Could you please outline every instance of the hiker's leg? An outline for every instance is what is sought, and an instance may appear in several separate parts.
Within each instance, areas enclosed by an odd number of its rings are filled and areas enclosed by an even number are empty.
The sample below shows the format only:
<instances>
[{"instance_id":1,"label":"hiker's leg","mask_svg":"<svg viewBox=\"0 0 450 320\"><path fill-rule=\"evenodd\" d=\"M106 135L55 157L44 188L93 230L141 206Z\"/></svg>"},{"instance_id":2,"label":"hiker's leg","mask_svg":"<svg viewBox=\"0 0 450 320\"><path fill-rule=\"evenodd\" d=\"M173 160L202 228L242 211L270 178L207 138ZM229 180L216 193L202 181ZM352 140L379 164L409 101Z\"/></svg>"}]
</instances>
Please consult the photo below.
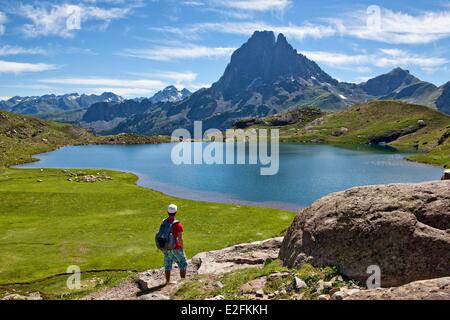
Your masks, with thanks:
<instances>
[{"instance_id":1,"label":"hiker's leg","mask_svg":"<svg viewBox=\"0 0 450 320\"><path fill-rule=\"evenodd\" d=\"M166 283L169 283L171 278L171 270L165 270L165 273Z\"/></svg>"},{"instance_id":2,"label":"hiker's leg","mask_svg":"<svg viewBox=\"0 0 450 320\"><path fill-rule=\"evenodd\" d=\"M170 281L171 277L171 273L173 262L173 257L170 251L165 251L164 254L164 263L165 273L166 283L168 284Z\"/></svg>"},{"instance_id":3,"label":"hiker's leg","mask_svg":"<svg viewBox=\"0 0 450 320\"><path fill-rule=\"evenodd\" d=\"M181 279L185 279L186 275L187 265L187 260L185 255L184 250L180 249L181 250L176 250L175 253L176 263L177 263L180 270L180 275Z\"/></svg>"}]
</instances>

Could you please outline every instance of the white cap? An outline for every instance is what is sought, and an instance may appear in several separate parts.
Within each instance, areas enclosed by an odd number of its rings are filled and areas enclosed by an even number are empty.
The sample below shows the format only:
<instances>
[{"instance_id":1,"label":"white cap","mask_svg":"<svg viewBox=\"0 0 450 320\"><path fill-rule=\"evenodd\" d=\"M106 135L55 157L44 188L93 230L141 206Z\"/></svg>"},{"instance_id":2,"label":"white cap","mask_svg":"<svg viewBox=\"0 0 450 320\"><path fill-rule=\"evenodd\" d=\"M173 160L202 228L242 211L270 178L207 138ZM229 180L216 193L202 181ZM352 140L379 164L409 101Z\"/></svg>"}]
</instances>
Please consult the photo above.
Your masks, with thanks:
<instances>
[{"instance_id":1,"label":"white cap","mask_svg":"<svg viewBox=\"0 0 450 320\"><path fill-rule=\"evenodd\" d=\"M168 213L173 214L177 213L177 206L174 204L170 204L168 207Z\"/></svg>"}]
</instances>

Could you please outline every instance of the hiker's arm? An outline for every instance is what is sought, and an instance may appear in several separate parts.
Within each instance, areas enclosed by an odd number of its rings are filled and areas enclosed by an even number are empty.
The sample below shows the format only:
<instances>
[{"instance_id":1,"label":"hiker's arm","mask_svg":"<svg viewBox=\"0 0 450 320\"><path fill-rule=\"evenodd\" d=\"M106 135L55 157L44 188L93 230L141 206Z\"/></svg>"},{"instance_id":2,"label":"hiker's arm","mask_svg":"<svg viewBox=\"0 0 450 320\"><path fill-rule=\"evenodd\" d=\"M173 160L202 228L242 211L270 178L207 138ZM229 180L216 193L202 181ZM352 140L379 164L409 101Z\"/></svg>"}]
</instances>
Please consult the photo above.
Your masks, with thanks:
<instances>
[{"instance_id":1,"label":"hiker's arm","mask_svg":"<svg viewBox=\"0 0 450 320\"><path fill-rule=\"evenodd\" d=\"M181 247L184 247L182 233L181 231L178 235L178 241Z\"/></svg>"}]
</instances>

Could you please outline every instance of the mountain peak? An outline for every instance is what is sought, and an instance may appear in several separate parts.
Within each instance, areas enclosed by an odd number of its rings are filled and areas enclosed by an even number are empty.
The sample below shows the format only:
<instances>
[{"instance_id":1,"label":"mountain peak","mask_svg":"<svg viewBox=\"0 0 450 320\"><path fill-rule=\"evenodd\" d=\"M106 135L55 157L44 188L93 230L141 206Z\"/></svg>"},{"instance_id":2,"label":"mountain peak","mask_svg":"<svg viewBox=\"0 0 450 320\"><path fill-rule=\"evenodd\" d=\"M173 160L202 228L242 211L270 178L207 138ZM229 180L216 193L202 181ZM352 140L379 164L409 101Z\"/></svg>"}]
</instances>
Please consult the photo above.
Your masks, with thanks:
<instances>
[{"instance_id":1,"label":"mountain peak","mask_svg":"<svg viewBox=\"0 0 450 320\"><path fill-rule=\"evenodd\" d=\"M288 42L286 37L281 33L279 33L277 39L277 45L286 44L288 44L290 46Z\"/></svg>"},{"instance_id":2,"label":"mountain peak","mask_svg":"<svg viewBox=\"0 0 450 320\"><path fill-rule=\"evenodd\" d=\"M410 71L408 70L403 69L400 67L398 67L394 69L389 73L392 74L410 74Z\"/></svg>"},{"instance_id":3,"label":"mountain peak","mask_svg":"<svg viewBox=\"0 0 450 320\"><path fill-rule=\"evenodd\" d=\"M152 97L151 96L150 101L154 104L161 102L177 102L182 100L190 96L191 94L190 90L184 89L180 91L173 85L171 85L158 92Z\"/></svg>"},{"instance_id":4,"label":"mountain peak","mask_svg":"<svg viewBox=\"0 0 450 320\"><path fill-rule=\"evenodd\" d=\"M368 94L376 96L381 96L386 95L393 92L397 92L403 88L412 84L421 82L422 81L410 74L410 72L399 67L398 67L387 73L379 76L369 80L364 84L363 83L363 88Z\"/></svg>"},{"instance_id":5,"label":"mountain peak","mask_svg":"<svg viewBox=\"0 0 450 320\"><path fill-rule=\"evenodd\" d=\"M251 38L243 45L232 54L231 60L220 80L213 85L214 90L221 93L225 99L236 96L236 93L242 92L256 81L262 84L270 84L282 79L302 79L306 80L315 77L318 81L334 84L338 82L323 71L317 64L303 56L298 54L296 50L289 44L285 36L280 33L276 40L274 32L270 31L255 31Z\"/></svg>"},{"instance_id":6,"label":"mountain peak","mask_svg":"<svg viewBox=\"0 0 450 320\"><path fill-rule=\"evenodd\" d=\"M273 31L255 31L251 37L249 39L247 43L265 43L272 46L275 44L275 35Z\"/></svg>"}]
</instances>

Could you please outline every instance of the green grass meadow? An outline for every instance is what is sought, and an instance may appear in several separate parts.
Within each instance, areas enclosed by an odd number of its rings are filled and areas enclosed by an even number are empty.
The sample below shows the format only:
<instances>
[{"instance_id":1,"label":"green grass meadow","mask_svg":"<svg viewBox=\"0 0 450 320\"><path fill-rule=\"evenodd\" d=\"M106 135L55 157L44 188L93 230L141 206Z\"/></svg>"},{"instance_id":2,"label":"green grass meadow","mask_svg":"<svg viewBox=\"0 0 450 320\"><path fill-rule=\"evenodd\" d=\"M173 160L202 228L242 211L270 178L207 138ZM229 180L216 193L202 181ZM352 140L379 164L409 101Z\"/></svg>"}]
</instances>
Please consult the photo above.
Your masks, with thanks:
<instances>
[{"instance_id":1,"label":"green grass meadow","mask_svg":"<svg viewBox=\"0 0 450 320\"><path fill-rule=\"evenodd\" d=\"M68 181L68 174L59 169L0 169L0 288L8 284L37 281L56 274L65 273L68 266L79 265L82 271L95 270L125 270L136 271L162 266L162 255L155 247L153 238L162 219L166 217L165 209L169 203L176 203L179 208L178 219L184 223L186 253L190 257L199 252L221 248L238 243L260 240L279 235L288 227L296 213L281 210L226 204L209 203L178 199L136 185L136 176L128 173L92 170L81 170L87 173L105 172L114 179L92 183ZM63 294L66 277L62 277L60 284L53 281L31 284L31 288L46 290L48 294Z\"/></svg>"}]
</instances>

